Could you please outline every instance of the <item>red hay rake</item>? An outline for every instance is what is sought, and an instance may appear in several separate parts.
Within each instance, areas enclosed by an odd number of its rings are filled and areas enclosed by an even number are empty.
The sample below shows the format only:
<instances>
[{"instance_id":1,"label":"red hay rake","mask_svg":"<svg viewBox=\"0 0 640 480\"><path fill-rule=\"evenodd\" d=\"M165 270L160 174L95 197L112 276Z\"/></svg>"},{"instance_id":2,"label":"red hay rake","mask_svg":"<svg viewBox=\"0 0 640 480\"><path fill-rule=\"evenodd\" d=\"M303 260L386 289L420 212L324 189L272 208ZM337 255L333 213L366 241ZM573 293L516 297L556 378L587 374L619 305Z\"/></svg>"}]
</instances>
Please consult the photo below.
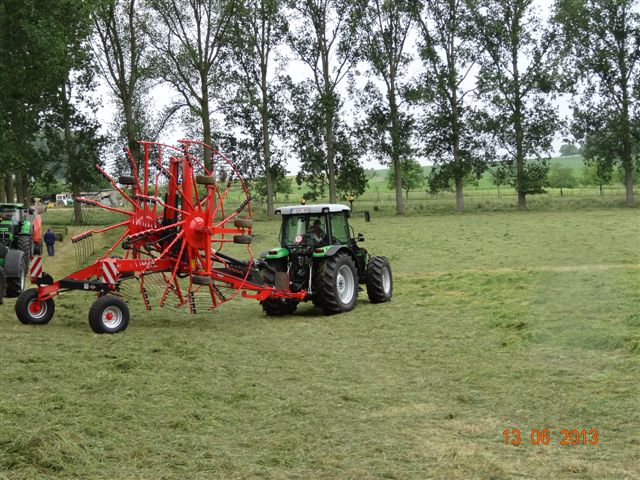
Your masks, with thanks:
<instances>
[{"instance_id":1,"label":"red hay rake","mask_svg":"<svg viewBox=\"0 0 640 480\"><path fill-rule=\"evenodd\" d=\"M137 286L128 289L139 292L148 311L152 308L149 291L154 288L159 294L159 306L171 305L195 313L203 306L210 311L239 295L261 301L270 298L303 300L307 293L277 288L265 281L256 268L250 246L252 238L251 198L241 175L226 157L208 145L197 141L181 140L178 147L152 142L140 142L143 155L141 173L131 154L127 151L133 175L120 177L117 183L101 166L96 167L121 195L130 208L120 208L104 205L94 200L77 197L76 202L122 214L125 220L104 228L89 230L72 238L73 245L80 247L80 260L84 260L93 250L82 246L88 242L93 244L93 237L114 230L121 231L116 241L92 263L57 281L39 268L31 269L31 281L38 287L24 291L16 303L16 311L21 322L30 324L47 323L52 318L55 306L53 298L64 291L81 290L96 292L98 296L89 313L89 324L96 333L113 333L126 329L129 318L128 306L122 297L122 288L126 282ZM243 261L223 251L228 244L237 251L247 258ZM205 158L211 158L212 169L205 167ZM37 256L32 265L42 265Z\"/></svg>"}]
</instances>

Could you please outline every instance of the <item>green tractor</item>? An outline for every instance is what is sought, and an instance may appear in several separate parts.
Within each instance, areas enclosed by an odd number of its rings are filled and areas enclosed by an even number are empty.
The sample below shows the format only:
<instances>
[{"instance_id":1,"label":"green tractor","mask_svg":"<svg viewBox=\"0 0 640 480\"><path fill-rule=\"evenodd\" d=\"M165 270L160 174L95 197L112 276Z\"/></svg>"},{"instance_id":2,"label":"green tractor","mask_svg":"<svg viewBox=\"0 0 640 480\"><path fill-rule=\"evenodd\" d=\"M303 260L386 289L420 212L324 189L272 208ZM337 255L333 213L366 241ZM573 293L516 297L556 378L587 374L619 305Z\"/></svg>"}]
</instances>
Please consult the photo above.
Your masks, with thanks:
<instances>
[{"instance_id":1,"label":"green tractor","mask_svg":"<svg viewBox=\"0 0 640 480\"><path fill-rule=\"evenodd\" d=\"M28 265L34 255L40 254L42 242L41 233L41 218L32 211L26 212L22 203L0 203L0 305L6 292L6 297L17 297L23 290L28 273Z\"/></svg>"},{"instance_id":2,"label":"green tractor","mask_svg":"<svg viewBox=\"0 0 640 480\"><path fill-rule=\"evenodd\" d=\"M365 285L369 299L373 304L391 300L393 287L391 268L387 258L380 256L370 256L366 250L357 245L365 239L361 233L355 236L349 224L350 208L340 204L291 206L278 208L274 213L282 215L282 224L280 234L280 246L262 253L258 266L265 280L278 288L307 293L305 300L310 300L327 314L334 314L353 310L362 284ZM299 300L270 298L260 302L267 315L272 316L292 314L297 308Z\"/></svg>"}]
</instances>

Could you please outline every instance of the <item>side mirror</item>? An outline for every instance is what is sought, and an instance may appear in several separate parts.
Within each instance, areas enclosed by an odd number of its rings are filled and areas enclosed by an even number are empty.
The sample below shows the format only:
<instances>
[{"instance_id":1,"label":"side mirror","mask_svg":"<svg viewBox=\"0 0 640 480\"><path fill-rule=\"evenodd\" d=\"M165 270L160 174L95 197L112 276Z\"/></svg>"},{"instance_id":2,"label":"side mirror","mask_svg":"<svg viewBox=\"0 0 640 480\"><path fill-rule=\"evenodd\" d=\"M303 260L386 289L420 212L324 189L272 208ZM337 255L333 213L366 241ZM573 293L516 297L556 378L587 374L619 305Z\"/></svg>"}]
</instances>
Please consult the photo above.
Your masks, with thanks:
<instances>
[{"instance_id":1,"label":"side mirror","mask_svg":"<svg viewBox=\"0 0 640 480\"><path fill-rule=\"evenodd\" d=\"M363 234L359 233L358 234L356 238L356 242L361 242L365 241L365 238Z\"/></svg>"}]
</instances>

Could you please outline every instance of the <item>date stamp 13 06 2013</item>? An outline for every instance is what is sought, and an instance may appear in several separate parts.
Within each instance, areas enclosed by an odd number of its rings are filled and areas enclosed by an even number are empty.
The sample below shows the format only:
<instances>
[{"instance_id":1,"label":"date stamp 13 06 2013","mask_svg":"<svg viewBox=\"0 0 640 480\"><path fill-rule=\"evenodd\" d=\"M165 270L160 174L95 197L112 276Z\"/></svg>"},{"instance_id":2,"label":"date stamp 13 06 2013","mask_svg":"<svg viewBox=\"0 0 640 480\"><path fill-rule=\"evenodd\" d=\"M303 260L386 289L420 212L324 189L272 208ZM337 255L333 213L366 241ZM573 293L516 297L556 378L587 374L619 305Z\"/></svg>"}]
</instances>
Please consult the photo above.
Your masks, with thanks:
<instances>
[{"instance_id":1,"label":"date stamp 13 06 2013","mask_svg":"<svg viewBox=\"0 0 640 480\"><path fill-rule=\"evenodd\" d=\"M515 446L527 443L534 445L547 445L554 443L567 446L576 445L589 445L593 446L598 445L601 440L598 429L594 428L588 429L564 429L553 431L547 428L541 429L533 429L528 433L516 428L506 429L502 432L505 439L505 444Z\"/></svg>"}]
</instances>

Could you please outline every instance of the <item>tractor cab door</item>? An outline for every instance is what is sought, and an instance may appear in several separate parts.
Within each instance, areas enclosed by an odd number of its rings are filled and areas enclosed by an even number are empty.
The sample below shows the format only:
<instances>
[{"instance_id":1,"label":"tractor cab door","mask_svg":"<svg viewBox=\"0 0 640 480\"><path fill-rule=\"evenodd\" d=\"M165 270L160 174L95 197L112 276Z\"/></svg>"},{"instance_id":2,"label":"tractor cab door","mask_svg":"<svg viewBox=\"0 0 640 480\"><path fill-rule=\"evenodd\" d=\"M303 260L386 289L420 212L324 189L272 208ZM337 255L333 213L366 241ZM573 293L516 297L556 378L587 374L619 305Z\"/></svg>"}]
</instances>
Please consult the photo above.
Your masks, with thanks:
<instances>
[{"instance_id":1,"label":"tractor cab door","mask_svg":"<svg viewBox=\"0 0 640 480\"><path fill-rule=\"evenodd\" d=\"M331 244L335 245L337 244L346 245L350 245L350 235L348 221L346 216L346 212L334 212L330 214L331 234Z\"/></svg>"}]
</instances>

